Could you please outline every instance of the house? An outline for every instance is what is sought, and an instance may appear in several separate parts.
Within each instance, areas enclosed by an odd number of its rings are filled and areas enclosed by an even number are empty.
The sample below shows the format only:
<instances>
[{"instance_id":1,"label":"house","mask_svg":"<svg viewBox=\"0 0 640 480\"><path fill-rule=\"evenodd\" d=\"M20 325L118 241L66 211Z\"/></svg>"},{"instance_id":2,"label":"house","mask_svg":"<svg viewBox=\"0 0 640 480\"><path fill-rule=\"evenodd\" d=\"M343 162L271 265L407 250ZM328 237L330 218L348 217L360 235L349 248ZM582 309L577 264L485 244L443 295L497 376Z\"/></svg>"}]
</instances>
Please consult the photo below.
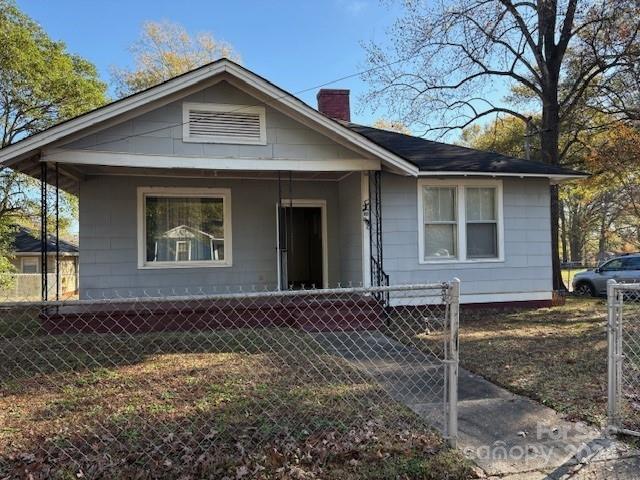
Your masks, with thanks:
<instances>
[{"instance_id":1,"label":"house","mask_svg":"<svg viewBox=\"0 0 640 480\"><path fill-rule=\"evenodd\" d=\"M40 234L26 227L17 225L13 228L10 261L15 269L15 274L11 274L12 280L7 288L0 292L0 297L7 297L19 299L37 299L41 294L41 288L40 275L42 271L43 252ZM54 236L48 236L46 242L46 252L49 292L54 296L56 292L56 282L58 277L56 272L60 271L60 295L67 296L75 294L77 290L79 257L79 250L77 245L61 239L58 246Z\"/></svg>"},{"instance_id":2,"label":"house","mask_svg":"<svg viewBox=\"0 0 640 480\"><path fill-rule=\"evenodd\" d=\"M550 223L550 184L583 177L583 173L350 123L348 90L320 89L317 110L251 71L224 58L45 130L0 150L0 163L44 181L41 186L55 185L80 197L79 233L83 251L79 266L81 298L143 294L151 289L234 288L266 285L273 288L436 282L458 277L462 280L462 302L548 302L552 299Z\"/></svg>"}]
</instances>

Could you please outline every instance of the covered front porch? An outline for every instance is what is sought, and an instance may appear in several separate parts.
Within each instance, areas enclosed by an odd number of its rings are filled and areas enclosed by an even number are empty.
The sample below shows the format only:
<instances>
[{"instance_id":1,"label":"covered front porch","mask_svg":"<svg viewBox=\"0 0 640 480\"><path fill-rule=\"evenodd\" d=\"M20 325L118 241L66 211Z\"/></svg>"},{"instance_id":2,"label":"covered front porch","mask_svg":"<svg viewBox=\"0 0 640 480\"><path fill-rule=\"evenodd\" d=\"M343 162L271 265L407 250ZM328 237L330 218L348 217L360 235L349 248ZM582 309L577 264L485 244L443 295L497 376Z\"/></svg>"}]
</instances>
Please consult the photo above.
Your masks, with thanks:
<instances>
[{"instance_id":1,"label":"covered front porch","mask_svg":"<svg viewBox=\"0 0 640 480\"><path fill-rule=\"evenodd\" d=\"M277 290L379 285L381 277L379 252L380 217L379 194L371 209L370 194L379 188L380 174L366 170L336 171L260 171L141 168L42 162L43 181L43 213L55 207L55 186L75 191L79 197L79 240L80 246L79 291L80 299L125 298L164 295L203 294L259 290ZM56 299L49 293L45 299Z\"/></svg>"}]
</instances>

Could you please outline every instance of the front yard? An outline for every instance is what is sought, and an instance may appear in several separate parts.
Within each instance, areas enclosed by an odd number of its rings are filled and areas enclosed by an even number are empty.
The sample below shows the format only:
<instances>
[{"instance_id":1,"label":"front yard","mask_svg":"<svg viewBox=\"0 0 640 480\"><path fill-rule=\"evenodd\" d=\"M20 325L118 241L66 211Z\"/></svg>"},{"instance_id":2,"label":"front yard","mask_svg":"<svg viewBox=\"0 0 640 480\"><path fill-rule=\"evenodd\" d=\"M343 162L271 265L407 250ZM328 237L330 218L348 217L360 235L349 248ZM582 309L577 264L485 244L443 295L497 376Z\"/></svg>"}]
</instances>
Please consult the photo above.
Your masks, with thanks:
<instances>
[{"instance_id":1,"label":"front yard","mask_svg":"<svg viewBox=\"0 0 640 480\"><path fill-rule=\"evenodd\" d=\"M470 468L458 452L448 449L439 435L422 424L413 413L391 400L380 387L316 352L305 333L283 329L243 330L200 333L170 333L135 335L49 335L33 334L38 322L17 327L12 323L0 336L0 478L60 479L83 478L188 478L387 479L469 479Z\"/></svg>"},{"instance_id":2,"label":"front yard","mask_svg":"<svg viewBox=\"0 0 640 480\"><path fill-rule=\"evenodd\" d=\"M514 311L464 311L461 315L460 346L461 366L513 391L537 400L575 420L585 420L599 425L605 423L607 403L607 364L606 301L602 299L568 297L566 305L550 308Z\"/></svg>"}]
</instances>

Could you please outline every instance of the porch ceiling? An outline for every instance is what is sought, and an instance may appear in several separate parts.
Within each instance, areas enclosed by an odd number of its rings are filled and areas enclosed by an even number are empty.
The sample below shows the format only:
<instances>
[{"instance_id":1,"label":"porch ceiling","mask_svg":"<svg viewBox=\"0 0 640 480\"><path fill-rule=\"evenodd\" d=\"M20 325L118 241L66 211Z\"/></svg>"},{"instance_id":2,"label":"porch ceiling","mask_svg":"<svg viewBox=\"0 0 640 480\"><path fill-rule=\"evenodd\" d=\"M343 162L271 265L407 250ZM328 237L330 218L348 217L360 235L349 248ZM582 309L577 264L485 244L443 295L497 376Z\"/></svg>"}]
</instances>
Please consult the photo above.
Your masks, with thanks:
<instances>
[{"instance_id":1,"label":"porch ceiling","mask_svg":"<svg viewBox=\"0 0 640 480\"><path fill-rule=\"evenodd\" d=\"M239 179L278 180L278 171L238 170L182 169L170 168L154 168L120 167L93 165L75 165L75 170L83 176L100 176L104 175L115 176L141 176L183 178ZM354 172L334 171L329 172L319 171L291 171L291 179L296 180L337 181ZM282 179L289 179L289 171L282 171Z\"/></svg>"}]
</instances>

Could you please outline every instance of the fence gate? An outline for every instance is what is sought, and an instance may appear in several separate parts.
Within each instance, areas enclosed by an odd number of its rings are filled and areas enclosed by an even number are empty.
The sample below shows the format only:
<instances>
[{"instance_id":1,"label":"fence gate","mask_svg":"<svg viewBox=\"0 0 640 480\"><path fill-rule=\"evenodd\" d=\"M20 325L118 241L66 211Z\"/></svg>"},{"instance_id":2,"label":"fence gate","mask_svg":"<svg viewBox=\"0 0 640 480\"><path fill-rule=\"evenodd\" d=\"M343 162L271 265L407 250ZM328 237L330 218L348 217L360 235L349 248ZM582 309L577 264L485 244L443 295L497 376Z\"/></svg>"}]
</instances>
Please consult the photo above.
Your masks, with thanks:
<instances>
[{"instance_id":1,"label":"fence gate","mask_svg":"<svg viewBox=\"0 0 640 480\"><path fill-rule=\"evenodd\" d=\"M255 472L282 472L293 467L319 477L330 462L362 452L428 448L435 427L453 444L457 435L458 317L459 282L425 285L243 293L204 293L169 296L160 291L153 297L47 302L0 302L0 478L145 478L146 471L163 478L251 478Z\"/></svg>"},{"instance_id":2,"label":"fence gate","mask_svg":"<svg viewBox=\"0 0 640 480\"><path fill-rule=\"evenodd\" d=\"M640 284L620 283L610 280L607 285L608 313L608 419L609 427L612 431L636 436L640 436Z\"/></svg>"}]
</instances>

